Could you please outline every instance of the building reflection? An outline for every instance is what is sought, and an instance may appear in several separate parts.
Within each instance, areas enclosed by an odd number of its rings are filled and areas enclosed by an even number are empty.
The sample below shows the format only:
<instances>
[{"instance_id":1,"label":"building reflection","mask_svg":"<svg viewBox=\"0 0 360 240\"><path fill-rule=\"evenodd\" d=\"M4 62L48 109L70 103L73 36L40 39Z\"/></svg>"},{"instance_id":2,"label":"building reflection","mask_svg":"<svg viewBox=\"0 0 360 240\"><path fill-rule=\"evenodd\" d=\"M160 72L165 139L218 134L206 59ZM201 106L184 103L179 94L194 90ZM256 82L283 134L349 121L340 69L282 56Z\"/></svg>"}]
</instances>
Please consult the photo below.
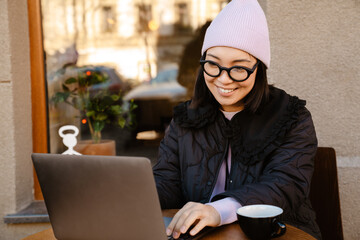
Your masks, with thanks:
<instances>
[{"instance_id":1,"label":"building reflection","mask_svg":"<svg viewBox=\"0 0 360 240\"><path fill-rule=\"evenodd\" d=\"M46 52L46 65L48 88L48 96L53 95L61 86L60 80L64 71L58 71L69 65L80 66L90 65L105 66L113 69L133 88L152 80L160 73L169 69L178 68L186 45L193 40L196 30L200 29L206 22L213 19L228 1L220 0L41 0L43 24L44 48ZM56 131L63 123L78 125L79 120L73 117L77 113L72 110L49 106L49 115L50 143L52 152L58 152L61 143L56 135ZM186 93L183 98L187 98L192 94Z\"/></svg>"}]
</instances>

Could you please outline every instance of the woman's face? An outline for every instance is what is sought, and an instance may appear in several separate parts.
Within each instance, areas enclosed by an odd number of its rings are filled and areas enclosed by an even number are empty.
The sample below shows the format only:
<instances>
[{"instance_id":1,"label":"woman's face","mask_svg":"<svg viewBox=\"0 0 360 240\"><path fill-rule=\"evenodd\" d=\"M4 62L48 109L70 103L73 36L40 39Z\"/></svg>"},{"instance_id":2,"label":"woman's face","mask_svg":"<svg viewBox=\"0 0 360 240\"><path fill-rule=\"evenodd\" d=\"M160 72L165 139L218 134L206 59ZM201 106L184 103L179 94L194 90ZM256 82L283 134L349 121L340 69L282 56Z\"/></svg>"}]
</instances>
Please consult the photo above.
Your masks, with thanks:
<instances>
[{"instance_id":1,"label":"woman's face","mask_svg":"<svg viewBox=\"0 0 360 240\"><path fill-rule=\"evenodd\" d=\"M226 71L221 72L220 76L216 77L212 77L208 75L204 72L204 76L206 84L208 88L219 103L224 111L231 112L240 111L244 109L244 104L243 100L251 90L254 85L257 71L257 67L249 78L243 82L236 82L231 79ZM233 66L238 66L245 67L251 69L253 68L257 61L255 57L252 56L248 53L238 49L228 47L216 46L218 47L213 47L207 50L206 56L206 60L210 60L224 67L229 68Z\"/></svg>"}]
</instances>

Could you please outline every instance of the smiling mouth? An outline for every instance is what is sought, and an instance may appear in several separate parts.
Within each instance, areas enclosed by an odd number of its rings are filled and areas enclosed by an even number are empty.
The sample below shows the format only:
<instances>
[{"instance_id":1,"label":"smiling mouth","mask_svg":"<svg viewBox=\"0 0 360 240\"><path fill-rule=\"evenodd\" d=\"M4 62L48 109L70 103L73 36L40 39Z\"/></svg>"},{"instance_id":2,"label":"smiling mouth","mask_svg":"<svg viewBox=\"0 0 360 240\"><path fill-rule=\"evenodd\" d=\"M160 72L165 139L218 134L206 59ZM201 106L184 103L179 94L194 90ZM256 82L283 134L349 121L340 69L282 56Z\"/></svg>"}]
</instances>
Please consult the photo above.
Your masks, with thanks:
<instances>
[{"instance_id":1,"label":"smiling mouth","mask_svg":"<svg viewBox=\"0 0 360 240\"><path fill-rule=\"evenodd\" d=\"M238 88L230 89L225 89L218 87L219 90L223 93L229 93L234 91Z\"/></svg>"}]
</instances>

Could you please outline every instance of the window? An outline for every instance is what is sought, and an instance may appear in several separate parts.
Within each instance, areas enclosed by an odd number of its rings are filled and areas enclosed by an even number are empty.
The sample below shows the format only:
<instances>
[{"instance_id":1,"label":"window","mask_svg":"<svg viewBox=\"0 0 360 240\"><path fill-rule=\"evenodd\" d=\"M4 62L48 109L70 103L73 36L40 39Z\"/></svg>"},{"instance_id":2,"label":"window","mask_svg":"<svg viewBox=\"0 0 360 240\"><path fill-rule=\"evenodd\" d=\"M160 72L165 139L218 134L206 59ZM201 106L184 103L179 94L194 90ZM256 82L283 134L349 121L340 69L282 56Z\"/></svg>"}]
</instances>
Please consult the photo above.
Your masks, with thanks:
<instances>
[{"instance_id":1,"label":"window","mask_svg":"<svg viewBox=\"0 0 360 240\"><path fill-rule=\"evenodd\" d=\"M106 6L102 7L102 20L103 28L102 26L103 32L114 32L116 28L116 16L113 7L109 6Z\"/></svg>"},{"instance_id":2,"label":"window","mask_svg":"<svg viewBox=\"0 0 360 240\"><path fill-rule=\"evenodd\" d=\"M40 93L43 97L48 96L46 105L40 107L44 113L48 112L48 119L45 134L33 141L36 146L43 140L51 153L61 153L67 150L58 131L63 125L75 125L79 130L77 138L79 142L86 141L94 141L94 131L101 129L101 139L108 139L115 142L115 153L119 155L143 155L156 162L159 143L172 117L172 109L176 104L189 98L187 85L177 81L184 71L179 71L179 65L189 44L201 40L197 30L203 26L207 20L212 18L213 13L208 11L210 4L206 1L200 5L195 1L191 1L143 0L130 1L108 0L103 2L92 0L87 1L79 0L68 1L58 0L41 0L43 39L38 39L38 46L44 46L46 71L38 64L34 64L32 68L45 74L47 92ZM111 105L110 98L115 101L110 110L123 114L121 118L108 114L98 114L95 109ZM74 93L79 94L86 87L87 101L68 97ZM40 78L34 78L33 90L39 84L44 84ZM195 73L198 66L194 64L186 73ZM214 0L210 3L216 2L220 6L223 1ZM200 49L187 52L198 53ZM88 108L80 108L83 103ZM92 84L83 85L87 81Z\"/></svg>"},{"instance_id":3,"label":"window","mask_svg":"<svg viewBox=\"0 0 360 240\"><path fill-rule=\"evenodd\" d=\"M181 3L177 5L178 20L178 24L179 24L185 27L190 25L189 19L188 6L186 3Z\"/></svg>"},{"instance_id":4,"label":"window","mask_svg":"<svg viewBox=\"0 0 360 240\"><path fill-rule=\"evenodd\" d=\"M138 26L139 32L146 32L150 31L150 26L149 26L151 19L152 21L152 16L151 5L149 4L140 3L139 5L138 3Z\"/></svg>"}]
</instances>

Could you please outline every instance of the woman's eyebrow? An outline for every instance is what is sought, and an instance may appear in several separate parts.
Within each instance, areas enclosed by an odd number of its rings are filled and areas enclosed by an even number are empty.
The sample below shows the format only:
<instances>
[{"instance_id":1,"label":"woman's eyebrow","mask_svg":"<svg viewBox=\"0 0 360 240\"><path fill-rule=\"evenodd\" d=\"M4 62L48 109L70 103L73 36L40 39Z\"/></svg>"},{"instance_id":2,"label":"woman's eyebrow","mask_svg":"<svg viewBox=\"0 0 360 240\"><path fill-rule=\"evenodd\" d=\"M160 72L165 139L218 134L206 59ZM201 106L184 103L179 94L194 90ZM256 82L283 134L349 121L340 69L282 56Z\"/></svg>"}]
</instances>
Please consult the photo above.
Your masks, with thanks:
<instances>
[{"instance_id":1,"label":"woman's eyebrow","mask_svg":"<svg viewBox=\"0 0 360 240\"><path fill-rule=\"evenodd\" d=\"M252 62L250 60L246 59L238 59L233 61L234 63L237 62Z\"/></svg>"},{"instance_id":2,"label":"woman's eyebrow","mask_svg":"<svg viewBox=\"0 0 360 240\"><path fill-rule=\"evenodd\" d=\"M217 59L220 60L220 58L210 53L207 53L207 55Z\"/></svg>"},{"instance_id":3,"label":"woman's eyebrow","mask_svg":"<svg viewBox=\"0 0 360 240\"><path fill-rule=\"evenodd\" d=\"M246 59L237 59L232 61L233 63L240 62L252 62L250 60ZM207 55L212 57L218 60L220 60L220 58L210 53L207 54Z\"/></svg>"}]
</instances>

